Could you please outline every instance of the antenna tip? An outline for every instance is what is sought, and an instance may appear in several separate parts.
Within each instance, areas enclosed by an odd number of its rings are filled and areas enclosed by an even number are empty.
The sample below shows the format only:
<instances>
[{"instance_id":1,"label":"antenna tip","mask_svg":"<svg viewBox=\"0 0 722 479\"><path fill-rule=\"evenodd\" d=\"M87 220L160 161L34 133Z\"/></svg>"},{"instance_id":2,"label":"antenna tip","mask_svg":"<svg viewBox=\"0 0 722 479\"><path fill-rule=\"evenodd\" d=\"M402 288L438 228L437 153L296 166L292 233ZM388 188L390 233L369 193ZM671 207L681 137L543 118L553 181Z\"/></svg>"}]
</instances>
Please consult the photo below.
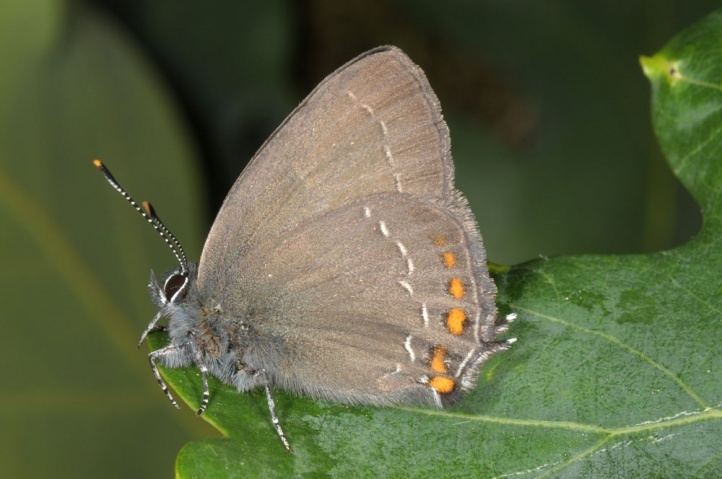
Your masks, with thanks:
<instances>
[{"instance_id":1,"label":"antenna tip","mask_svg":"<svg viewBox=\"0 0 722 479\"><path fill-rule=\"evenodd\" d=\"M102 170L103 164L101 160L96 158L92 160L92 164L97 168Z\"/></svg>"}]
</instances>

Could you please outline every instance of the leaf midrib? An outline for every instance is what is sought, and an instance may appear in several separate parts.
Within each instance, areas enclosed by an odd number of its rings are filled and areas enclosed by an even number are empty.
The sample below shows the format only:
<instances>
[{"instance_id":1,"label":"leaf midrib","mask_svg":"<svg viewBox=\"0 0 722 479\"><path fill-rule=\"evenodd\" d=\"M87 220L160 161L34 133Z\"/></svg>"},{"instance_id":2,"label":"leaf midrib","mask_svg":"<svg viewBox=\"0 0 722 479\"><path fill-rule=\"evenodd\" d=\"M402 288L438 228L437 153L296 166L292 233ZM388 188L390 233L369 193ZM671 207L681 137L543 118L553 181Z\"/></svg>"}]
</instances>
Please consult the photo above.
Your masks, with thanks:
<instances>
[{"instance_id":1,"label":"leaf midrib","mask_svg":"<svg viewBox=\"0 0 722 479\"><path fill-rule=\"evenodd\" d=\"M564 421L525 419L497 416L469 414L459 412L399 407L398 409L412 413L457 420L461 419L471 422L482 422L513 426L558 429L576 432L606 434L612 436L632 434L686 425L707 420L715 420L722 419L722 410L719 405L695 411L682 411L671 416L626 426L607 427L571 421Z\"/></svg>"}]
</instances>

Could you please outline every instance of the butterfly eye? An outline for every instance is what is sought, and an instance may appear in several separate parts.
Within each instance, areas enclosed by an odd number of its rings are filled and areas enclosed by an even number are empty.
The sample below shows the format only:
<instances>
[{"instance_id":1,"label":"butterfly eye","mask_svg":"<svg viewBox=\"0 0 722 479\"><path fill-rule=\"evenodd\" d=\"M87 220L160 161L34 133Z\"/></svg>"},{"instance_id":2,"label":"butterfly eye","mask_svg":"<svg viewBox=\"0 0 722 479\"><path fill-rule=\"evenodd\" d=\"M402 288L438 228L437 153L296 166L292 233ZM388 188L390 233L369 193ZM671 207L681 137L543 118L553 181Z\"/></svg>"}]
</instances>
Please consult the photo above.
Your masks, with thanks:
<instances>
[{"instance_id":1,"label":"butterfly eye","mask_svg":"<svg viewBox=\"0 0 722 479\"><path fill-rule=\"evenodd\" d=\"M164 293L167 301L172 303L184 294L186 285L188 281L188 277L182 274L171 274L166 281L164 287Z\"/></svg>"}]
</instances>

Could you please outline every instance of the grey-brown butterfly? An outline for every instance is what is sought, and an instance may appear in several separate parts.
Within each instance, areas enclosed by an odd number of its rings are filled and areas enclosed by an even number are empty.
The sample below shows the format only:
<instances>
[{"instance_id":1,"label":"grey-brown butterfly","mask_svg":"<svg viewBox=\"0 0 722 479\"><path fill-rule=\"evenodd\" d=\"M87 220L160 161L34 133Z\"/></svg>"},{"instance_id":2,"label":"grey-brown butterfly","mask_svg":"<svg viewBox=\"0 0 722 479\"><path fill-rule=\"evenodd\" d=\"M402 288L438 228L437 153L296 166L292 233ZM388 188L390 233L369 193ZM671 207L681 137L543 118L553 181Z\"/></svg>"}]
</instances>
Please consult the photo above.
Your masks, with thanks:
<instances>
[{"instance_id":1,"label":"grey-brown butterfly","mask_svg":"<svg viewBox=\"0 0 722 479\"><path fill-rule=\"evenodd\" d=\"M172 368L194 365L200 369L204 389L198 413L202 414L209 404L209 374L241 391L264 387L273 425L285 448L291 449L276 414L271 390L278 388L320 399L372 405L414 404L443 407L474 387L481 366L493 353L507 348L512 341L495 340L513 318L497 319L494 285L488 274L485 253L477 225L464 197L454 187L449 134L437 99L421 69L396 47L380 47L362 54L331 74L297 107L264 144L231 188L209 233L198 265L188 262L181 246L147 203L138 206L98 159L94 162L110 182L159 232L175 255L180 265L158 282L151 276L150 291L159 311L142 334L141 343L163 318L168 318L169 345L149 354L152 371L171 402L178 406L158 372L157 364Z\"/></svg>"}]
</instances>

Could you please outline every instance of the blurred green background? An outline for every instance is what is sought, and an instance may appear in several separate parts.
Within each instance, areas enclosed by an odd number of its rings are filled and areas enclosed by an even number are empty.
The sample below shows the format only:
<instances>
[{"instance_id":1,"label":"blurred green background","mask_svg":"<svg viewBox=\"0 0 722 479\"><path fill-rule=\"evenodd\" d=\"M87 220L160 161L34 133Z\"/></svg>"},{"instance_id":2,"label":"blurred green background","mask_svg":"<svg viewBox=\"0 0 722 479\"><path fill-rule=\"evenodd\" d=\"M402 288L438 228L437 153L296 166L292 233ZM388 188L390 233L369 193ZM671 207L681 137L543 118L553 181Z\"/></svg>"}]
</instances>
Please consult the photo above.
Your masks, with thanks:
<instances>
[{"instance_id":1,"label":"blurred green background","mask_svg":"<svg viewBox=\"0 0 722 479\"><path fill-rule=\"evenodd\" d=\"M655 51L675 33L717 6L709 1L505 1L260 1L3 0L0 4L0 220L2 325L0 360L7 378L0 384L0 477L170 477L176 452L187 440L217 434L189 410L176 411L166 402L148 370L145 352L135 350L136 339L153 313L145 288L150 267L161 272L173 267L172 257L150 230L107 185L89 163L92 157L101 156L138 200L149 199L194 259L199 256L204 234L231 183L263 140L319 80L356 54L382 43L401 46L426 72L441 101L451 132L459 186L472 202L492 261L511 264L541 255L650 252L681 244L698 230L701 216L687 193L676 182L660 154L649 121L649 87L638 66L638 55Z\"/></svg>"}]
</instances>

